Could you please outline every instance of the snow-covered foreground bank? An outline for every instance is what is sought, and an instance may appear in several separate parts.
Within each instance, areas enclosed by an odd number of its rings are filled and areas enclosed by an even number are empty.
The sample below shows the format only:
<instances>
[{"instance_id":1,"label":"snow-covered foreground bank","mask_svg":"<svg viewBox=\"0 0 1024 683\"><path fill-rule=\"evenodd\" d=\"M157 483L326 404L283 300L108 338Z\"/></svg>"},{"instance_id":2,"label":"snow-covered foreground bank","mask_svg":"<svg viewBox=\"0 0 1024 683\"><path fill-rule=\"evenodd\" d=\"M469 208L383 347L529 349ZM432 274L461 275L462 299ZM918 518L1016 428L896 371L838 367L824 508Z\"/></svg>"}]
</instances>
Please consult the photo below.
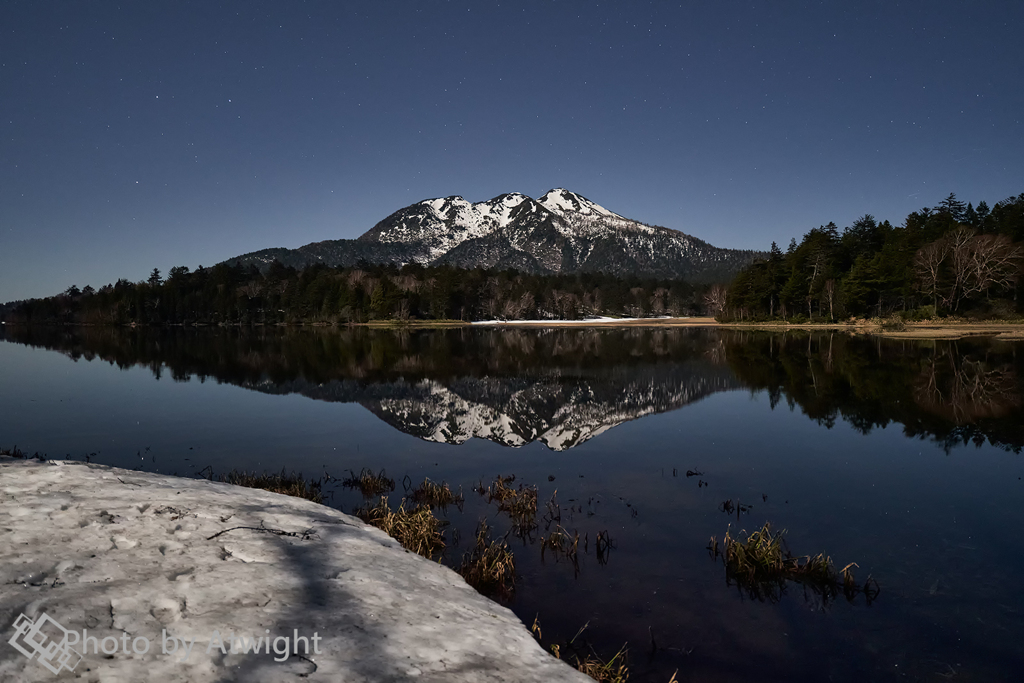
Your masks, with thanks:
<instances>
[{"instance_id":1,"label":"snow-covered foreground bank","mask_svg":"<svg viewBox=\"0 0 1024 683\"><path fill-rule=\"evenodd\" d=\"M277 494L223 484L77 463L0 460L0 681L82 680L99 682L178 681L426 681L588 681L592 680L546 653L512 612L478 594L453 571L409 552L380 531L328 507ZM57 676L48 667L60 668L60 639L67 637L70 660Z\"/></svg>"}]
</instances>

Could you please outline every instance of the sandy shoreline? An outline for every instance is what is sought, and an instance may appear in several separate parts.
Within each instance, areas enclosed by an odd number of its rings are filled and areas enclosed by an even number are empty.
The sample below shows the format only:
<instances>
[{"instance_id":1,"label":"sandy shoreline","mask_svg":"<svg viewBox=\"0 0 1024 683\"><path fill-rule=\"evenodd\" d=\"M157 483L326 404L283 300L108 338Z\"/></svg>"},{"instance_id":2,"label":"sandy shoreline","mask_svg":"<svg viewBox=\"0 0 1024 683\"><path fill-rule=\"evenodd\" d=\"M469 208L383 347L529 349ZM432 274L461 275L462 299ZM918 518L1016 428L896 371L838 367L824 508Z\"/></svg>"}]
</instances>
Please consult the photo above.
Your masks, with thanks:
<instances>
[{"instance_id":1,"label":"sandy shoreline","mask_svg":"<svg viewBox=\"0 0 1024 683\"><path fill-rule=\"evenodd\" d=\"M991 337L1003 340L1024 340L1024 324L1014 323L954 323L932 322L907 322L902 329L888 329L880 325L864 323L850 324L806 324L798 325L763 323L740 324L730 323L716 326L731 329L756 330L831 330L898 339L936 339L952 340L970 337Z\"/></svg>"},{"instance_id":2,"label":"sandy shoreline","mask_svg":"<svg viewBox=\"0 0 1024 683\"><path fill-rule=\"evenodd\" d=\"M1024 323L941 322L908 322L902 330L887 329L880 325L863 321L851 324L831 324L745 323L721 323L710 317L690 317L686 318L653 318L603 319L576 321L487 321L472 323L475 326L522 327L552 327L556 328L575 327L640 327L659 328L682 327L712 327L742 330L826 330L844 331L855 334L867 334L891 338L918 339L957 339L972 336L994 337L1005 340L1024 340Z\"/></svg>"},{"instance_id":3,"label":"sandy shoreline","mask_svg":"<svg viewBox=\"0 0 1024 683\"><path fill-rule=\"evenodd\" d=\"M385 681L558 681L584 683L592 680L546 652L511 611L477 593L455 572L410 552L382 532L336 510L301 499L225 484L70 462L41 462L0 457L0 618L6 631L0 649L0 681L48 681L58 679L37 657L29 659L8 643L19 623L29 628L47 614L58 626L48 625L47 636L69 631L81 642L69 649L85 655L71 673L65 669L58 680L76 677L95 682L340 681L351 683ZM251 651L257 638L265 639L265 650ZM36 653L22 636L21 645Z\"/></svg>"}]
</instances>

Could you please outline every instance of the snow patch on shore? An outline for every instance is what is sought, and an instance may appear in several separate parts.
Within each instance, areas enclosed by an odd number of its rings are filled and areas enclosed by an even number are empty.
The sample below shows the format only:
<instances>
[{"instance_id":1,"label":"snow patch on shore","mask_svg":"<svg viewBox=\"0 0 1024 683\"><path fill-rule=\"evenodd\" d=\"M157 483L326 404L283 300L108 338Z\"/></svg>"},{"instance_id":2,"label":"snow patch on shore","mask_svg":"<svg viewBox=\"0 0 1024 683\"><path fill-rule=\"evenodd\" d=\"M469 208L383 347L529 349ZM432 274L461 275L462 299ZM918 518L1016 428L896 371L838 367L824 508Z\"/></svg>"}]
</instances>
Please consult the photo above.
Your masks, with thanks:
<instances>
[{"instance_id":1,"label":"snow patch on shore","mask_svg":"<svg viewBox=\"0 0 1024 683\"><path fill-rule=\"evenodd\" d=\"M7 630L0 644L0 681L51 681L56 677L36 660L29 660L7 643L19 614L35 620L45 613L68 630L102 639L145 638L153 645L148 654L118 651L113 656L88 650L74 672L84 680L109 682L318 681L573 681L584 683L591 680L545 652L511 611L481 596L451 570L409 552L380 531L338 511L297 498L224 484L78 463L28 461L0 457L0 621ZM317 635L320 654L302 651L279 662L275 654L220 650L213 637L292 637L296 630L301 638ZM194 640L190 653L163 654L161 638Z\"/></svg>"},{"instance_id":2,"label":"snow patch on shore","mask_svg":"<svg viewBox=\"0 0 1024 683\"><path fill-rule=\"evenodd\" d=\"M581 325L604 324L608 324L646 320L647 321L669 319L669 316L652 317L644 318L630 317L618 318L602 316L576 320L560 319L537 319L515 320L496 320L472 321L471 325L546 325L554 324L563 325L576 324Z\"/></svg>"}]
</instances>

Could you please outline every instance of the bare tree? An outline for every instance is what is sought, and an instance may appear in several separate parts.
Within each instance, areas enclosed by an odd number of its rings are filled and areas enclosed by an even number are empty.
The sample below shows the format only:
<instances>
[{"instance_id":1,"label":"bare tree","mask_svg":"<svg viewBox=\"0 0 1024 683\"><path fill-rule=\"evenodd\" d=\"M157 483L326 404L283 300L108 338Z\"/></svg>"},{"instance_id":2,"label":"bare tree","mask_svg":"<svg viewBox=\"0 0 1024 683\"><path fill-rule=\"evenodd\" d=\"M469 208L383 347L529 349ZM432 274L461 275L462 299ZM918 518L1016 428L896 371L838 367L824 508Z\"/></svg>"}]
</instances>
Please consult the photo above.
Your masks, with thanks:
<instances>
[{"instance_id":1,"label":"bare tree","mask_svg":"<svg viewBox=\"0 0 1024 683\"><path fill-rule=\"evenodd\" d=\"M973 258L971 245L975 232L970 229L962 226L947 234L943 239L948 242L948 249L950 254L952 279L943 301L951 310L956 311L960 302L965 296L964 292L970 269L970 264Z\"/></svg>"},{"instance_id":2,"label":"bare tree","mask_svg":"<svg viewBox=\"0 0 1024 683\"><path fill-rule=\"evenodd\" d=\"M641 287L634 287L629 290L632 297L632 301L625 305L625 310L631 317L639 317L643 316L645 311L644 300L645 289Z\"/></svg>"},{"instance_id":3,"label":"bare tree","mask_svg":"<svg viewBox=\"0 0 1024 683\"><path fill-rule=\"evenodd\" d=\"M829 315L830 319L834 320L834 304L836 292L836 285L835 280L830 278L831 279L826 280L823 286L822 292L829 308Z\"/></svg>"},{"instance_id":4,"label":"bare tree","mask_svg":"<svg viewBox=\"0 0 1024 683\"><path fill-rule=\"evenodd\" d=\"M511 297L504 302L501 308L502 319L510 320L523 319L526 313L530 311L534 308L535 302L533 295L526 291L518 298Z\"/></svg>"},{"instance_id":5,"label":"bare tree","mask_svg":"<svg viewBox=\"0 0 1024 683\"><path fill-rule=\"evenodd\" d=\"M368 273L360 269L356 269L348 272L348 283L350 287L354 287L362 285L366 281L373 278L370 278ZM424 284L431 286L433 285L433 277ZM370 287L365 287L363 288L367 289Z\"/></svg>"},{"instance_id":6,"label":"bare tree","mask_svg":"<svg viewBox=\"0 0 1024 683\"><path fill-rule=\"evenodd\" d=\"M827 255L824 249L819 246L812 254L808 263L808 268L812 271L808 277L808 292L807 296L808 312L808 318L813 317L812 308L813 295L818 285L819 280L825 272L827 264Z\"/></svg>"},{"instance_id":7,"label":"bare tree","mask_svg":"<svg viewBox=\"0 0 1024 683\"><path fill-rule=\"evenodd\" d=\"M725 286L720 284L715 284L710 287L708 291L704 294L703 301L709 313L712 317L717 317L725 308L727 297L727 290Z\"/></svg>"},{"instance_id":8,"label":"bare tree","mask_svg":"<svg viewBox=\"0 0 1024 683\"><path fill-rule=\"evenodd\" d=\"M518 315L521 319L525 314L534 310L536 304L534 295L526 290L521 296L518 303Z\"/></svg>"},{"instance_id":9,"label":"bare tree","mask_svg":"<svg viewBox=\"0 0 1024 683\"><path fill-rule=\"evenodd\" d=\"M913 267L923 290L931 292L933 306L937 311L939 286L942 269L942 265L949 253L949 244L944 238L923 246L915 255L913 261Z\"/></svg>"},{"instance_id":10,"label":"bare tree","mask_svg":"<svg viewBox=\"0 0 1024 683\"><path fill-rule=\"evenodd\" d=\"M666 302L669 292L666 288L656 288L652 294L650 300L650 309L653 315L657 316L664 315L666 308Z\"/></svg>"},{"instance_id":11,"label":"bare tree","mask_svg":"<svg viewBox=\"0 0 1024 683\"><path fill-rule=\"evenodd\" d=\"M591 292L583 294L583 307L592 315L600 315L603 311L601 293L599 288L595 287Z\"/></svg>"},{"instance_id":12,"label":"bare tree","mask_svg":"<svg viewBox=\"0 0 1024 683\"><path fill-rule=\"evenodd\" d=\"M1020 247L1014 245L1006 236L988 235L976 236L972 230L963 226L951 232L938 242L944 243L949 255L950 278L942 294L943 303L953 311L957 310L962 301L973 294L988 293L991 289L1008 288L1015 284L1020 274L1020 264L1024 255Z\"/></svg>"},{"instance_id":13,"label":"bare tree","mask_svg":"<svg viewBox=\"0 0 1024 683\"><path fill-rule=\"evenodd\" d=\"M397 313L397 318L400 320L408 320L410 316L410 304L408 298L403 297L399 302L399 307Z\"/></svg>"},{"instance_id":14,"label":"bare tree","mask_svg":"<svg viewBox=\"0 0 1024 683\"><path fill-rule=\"evenodd\" d=\"M240 291L247 296L250 300L260 295L263 290L263 286L260 281L253 279L248 282L244 285L240 287Z\"/></svg>"},{"instance_id":15,"label":"bare tree","mask_svg":"<svg viewBox=\"0 0 1024 683\"><path fill-rule=\"evenodd\" d=\"M579 309L579 299L574 293L560 290L552 290L548 299L549 306L556 316L561 319L571 319L576 317Z\"/></svg>"},{"instance_id":16,"label":"bare tree","mask_svg":"<svg viewBox=\"0 0 1024 683\"><path fill-rule=\"evenodd\" d=\"M420 281L415 276L409 275L400 275L396 277L393 277L392 280L399 290L403 292L417 292L420 288Z\"/></svg>"},{"instance_id":17,"label":"bare tree","mask_svg":"<svg viewBox=\"0 0 1024 683\"><path fill-rule=\"evenodd\" d=\"M968 271L965 288L965 296L973 293L988 292L992 289L1003 289L1011 287L1016 283L1020 273L1020 264L1024 253L1019 246L1015 246L1008 237L1001 235L981 235L972 240L966 266Z\"/></svg>"}]
</instances>

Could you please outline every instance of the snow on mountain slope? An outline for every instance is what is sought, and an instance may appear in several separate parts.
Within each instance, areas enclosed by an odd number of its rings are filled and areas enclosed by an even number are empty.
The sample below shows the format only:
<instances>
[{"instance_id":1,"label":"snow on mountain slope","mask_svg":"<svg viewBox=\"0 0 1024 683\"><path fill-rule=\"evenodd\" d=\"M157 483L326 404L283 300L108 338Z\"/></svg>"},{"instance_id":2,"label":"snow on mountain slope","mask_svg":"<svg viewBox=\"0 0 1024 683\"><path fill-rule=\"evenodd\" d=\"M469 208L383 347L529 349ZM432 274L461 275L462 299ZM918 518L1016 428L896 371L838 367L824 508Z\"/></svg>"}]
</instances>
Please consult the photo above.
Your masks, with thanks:
<instances>
[{"instance_id":1,"label":"snow on mountain slope","mask_svg":"<svg viewBox=\"0 0 1024 683\"><path fill-rule=\"evenodd\" d=\"M436 218L464 229L477 236L491 231L496 228L506 226L510 221L513 210L525 201L533 201L527 196L517 193L509 193L484 202L472 204L458 196L428 200L419 203L419 205L429 207ZM395 242L400 233L397 229L387 234Z\"/></svg>"},{"instance_id":2,"label":"snow on mountain slope","mask_svg":"<svg viewBox=\"0 0 1024 683\"><path fill-rule=\"evenodd\" d=\"M557 188L546 192L537 202L547 209L563 217L567 214L577 214L585 216L596 216L622 218L623 217L577 194L563 188Z\"/></svg>"},{"instance_id":3,"label":"snow on mountain slope","mask_svg":"<svg viewBox=\"0 0 1024 683\"><path fill-rule=\"evenodd\" d=\"M417 245L421 247L415 260L425 263L442 256L466 241L487 236L512 223L521 212L521 208L525 203L529 212L535 213L539 209L533 199L519 193L508 193L487 201L471 203L459 196L425 200L397 212L360 238L360 240L372 239L381 243L396 243Z\"/></svg>"},{"instance_id":4,"label":"snow on mountain slope","mask_svg":"<svg viewBox=\"0 0 1024 683\"><path fill-rule=\"evenodd\" d=\"M425 200L392 215L360 239L371 238L384 243L427 243L426 260L432 260L469 240L490 236L508 227L507 235L514 246L521 249L538 223L548 222L562 235L571 240L608 236L620 231L637 231L652 234L654 229L615 213L569 190L558 188L545 193L538 202L520 193L504 194L487 201L471 203L458 196Z\"/></svg>"}]
</instances>

